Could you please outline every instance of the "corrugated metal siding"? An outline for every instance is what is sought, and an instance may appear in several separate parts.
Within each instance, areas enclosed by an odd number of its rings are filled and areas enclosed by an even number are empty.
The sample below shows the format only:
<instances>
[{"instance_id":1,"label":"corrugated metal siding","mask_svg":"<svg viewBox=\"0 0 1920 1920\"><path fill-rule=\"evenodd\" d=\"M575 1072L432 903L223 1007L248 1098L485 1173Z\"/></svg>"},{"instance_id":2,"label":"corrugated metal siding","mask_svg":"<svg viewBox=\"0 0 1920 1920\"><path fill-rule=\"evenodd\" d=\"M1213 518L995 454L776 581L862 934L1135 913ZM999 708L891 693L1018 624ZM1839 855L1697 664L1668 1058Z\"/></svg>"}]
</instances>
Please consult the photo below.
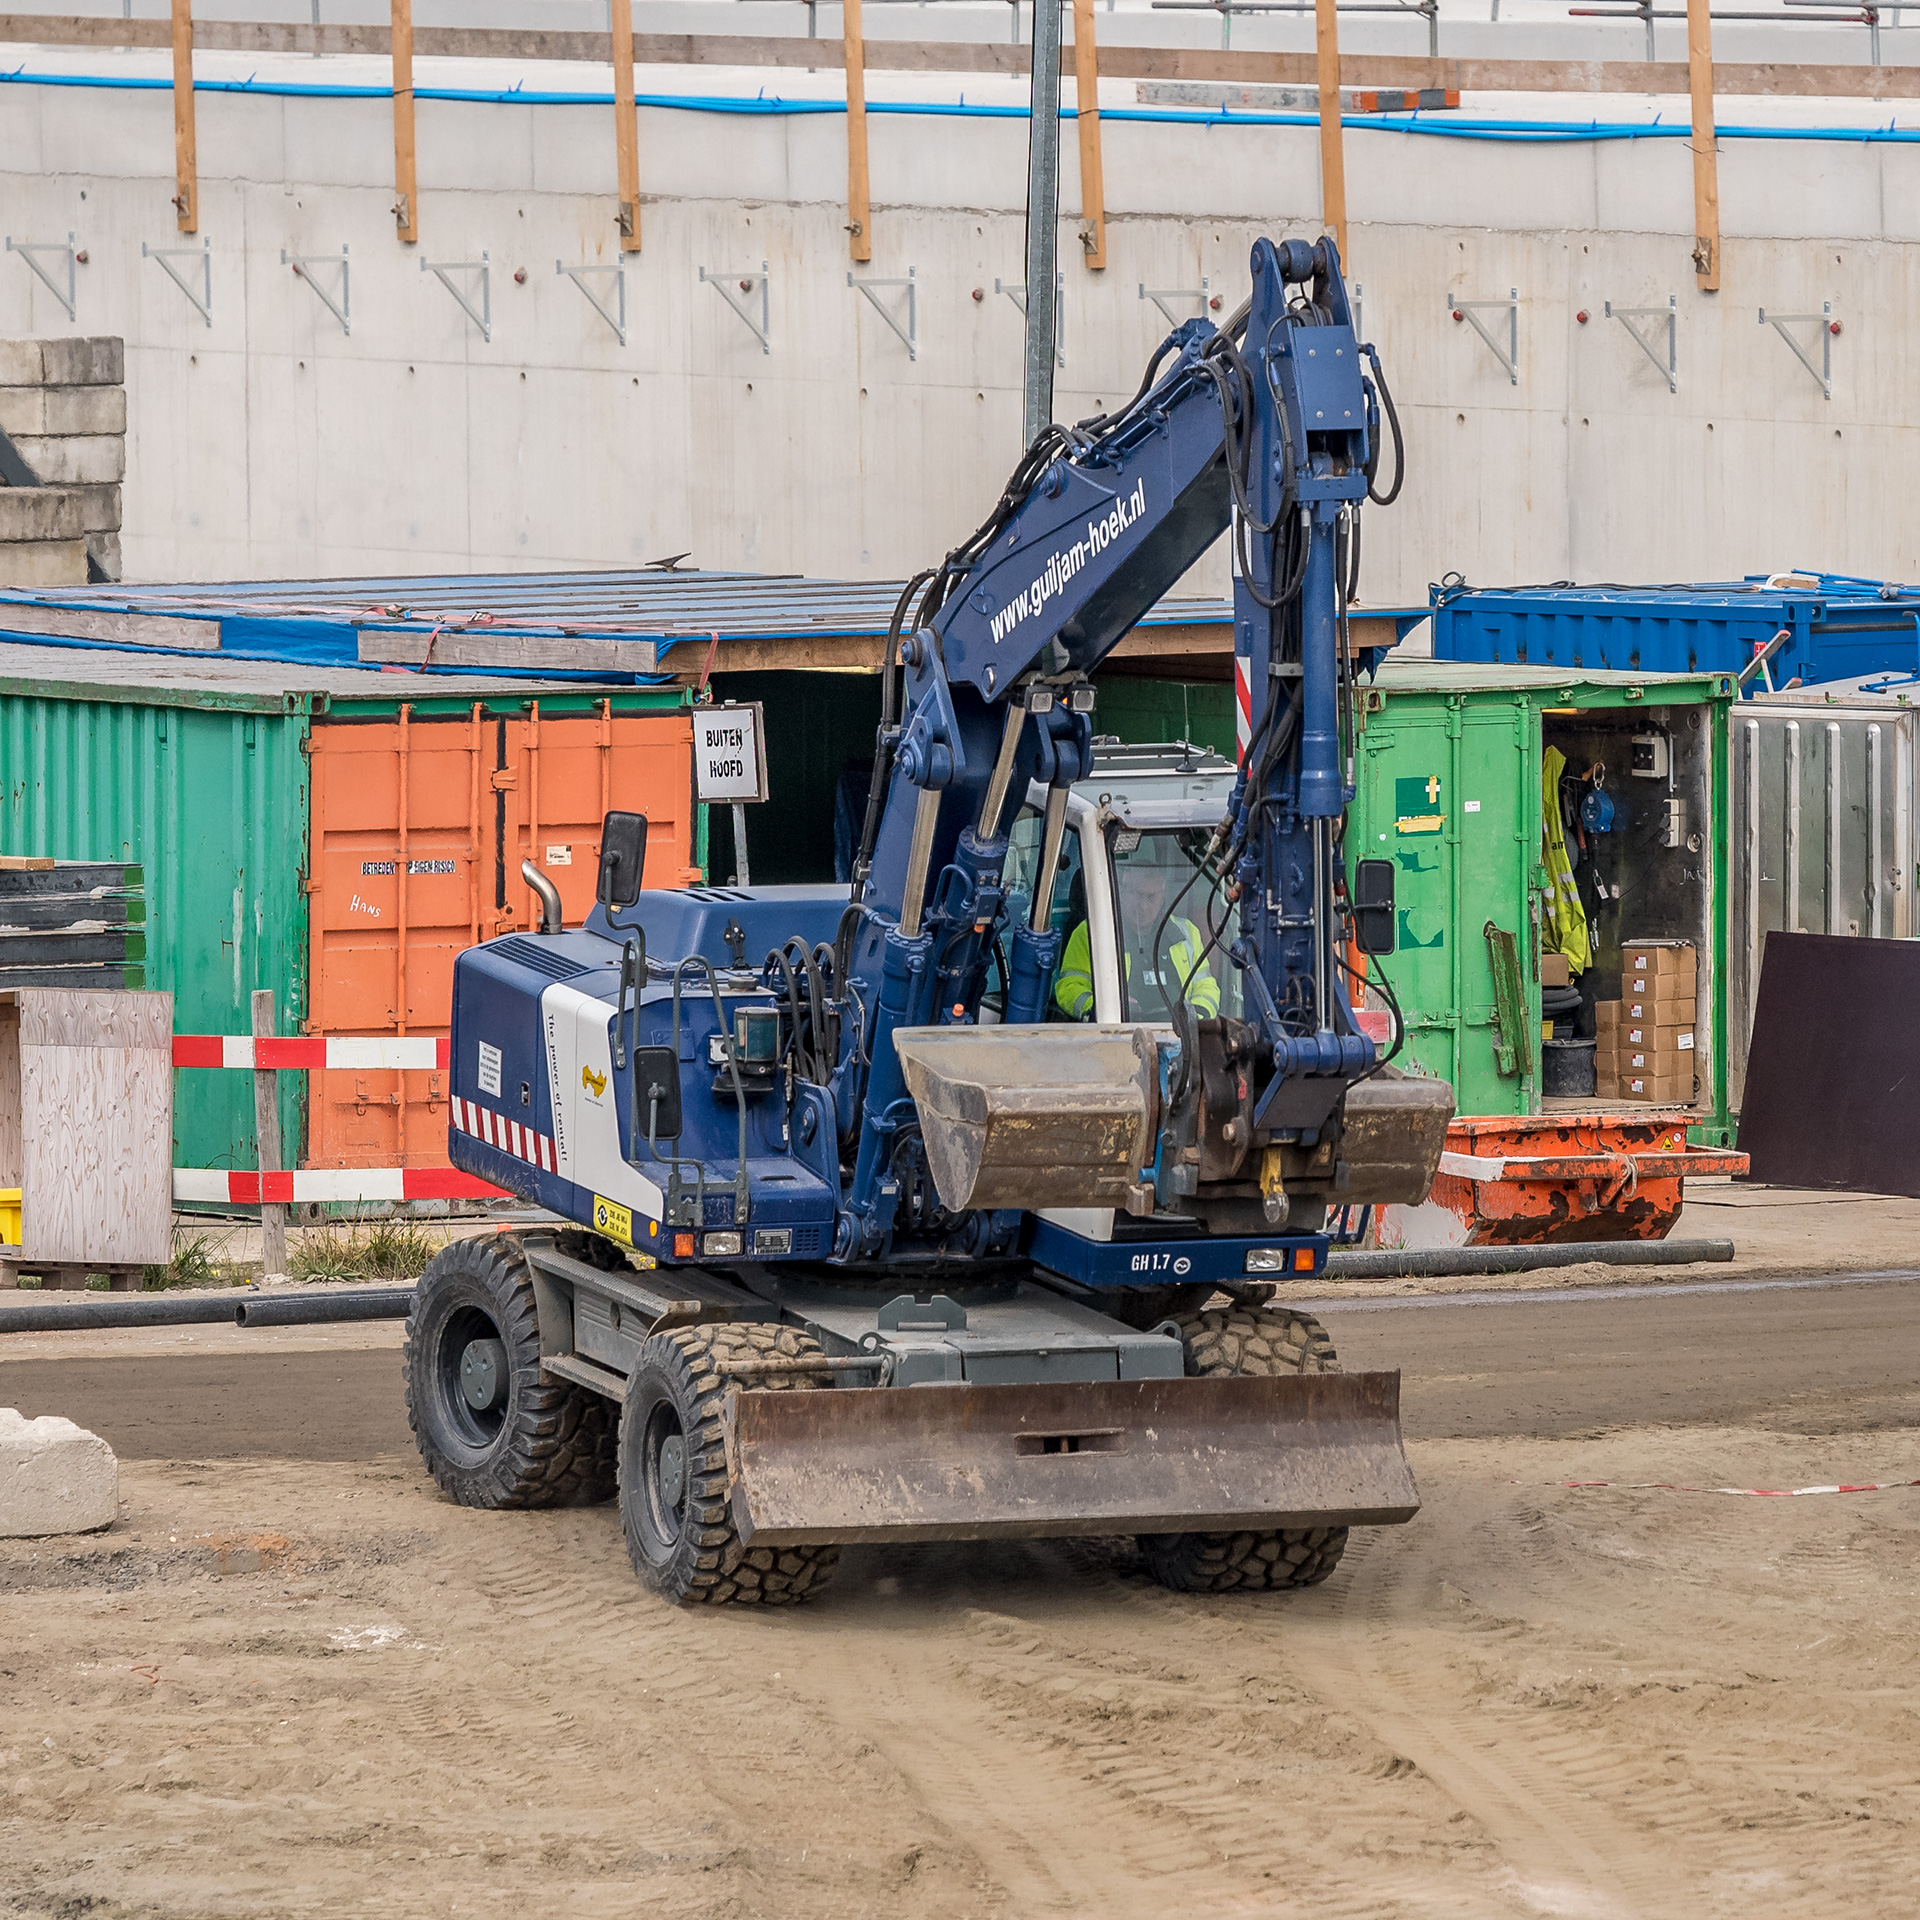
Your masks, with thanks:
<instances>
[{"instance_id":1,"label":"corrugated metal siding","mask_svg":"<svg viewBox=\"0 0 1920 1920\"><path fill-rule=\"evenodd\" d=\"M246 1033L253 989L273 987L282 1032L293 1032L306 1013L306 904L302 885L307 816L304 715L33 696L5 688L0 697L0 852L78 860L136 860L145 868L148 899L148 983L174 993L177 1032ZM251 1078L243 1074L188 1072L176 1075L175 1160L187 1166L257 1165ZM297 1080L283 1075L281 1126L285 1143L300 1142L301 1099Z\"/></svg>"}]
</instances>

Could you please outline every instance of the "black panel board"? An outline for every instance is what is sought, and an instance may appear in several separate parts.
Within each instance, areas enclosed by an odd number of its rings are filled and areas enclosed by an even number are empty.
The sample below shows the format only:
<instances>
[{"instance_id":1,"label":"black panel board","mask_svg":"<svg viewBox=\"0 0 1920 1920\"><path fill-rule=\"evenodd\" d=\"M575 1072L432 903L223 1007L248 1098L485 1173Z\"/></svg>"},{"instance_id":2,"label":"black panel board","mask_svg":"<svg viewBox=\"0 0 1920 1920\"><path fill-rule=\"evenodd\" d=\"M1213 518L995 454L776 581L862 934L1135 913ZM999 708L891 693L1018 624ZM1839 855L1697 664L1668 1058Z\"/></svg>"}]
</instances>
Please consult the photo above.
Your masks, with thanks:
<instances>
[{"instance_id":1,"label":"black panel board","mask_svg":"<svg viewBox=\"0 0 1920 1920\"><path fill-rule=\"evenodd\" d=\"M1737 1145L1751 1157L1751 1178L1772 1184L1920 1196L1920 1024L1912 1015L1920 1000L1920 942L1772 932L1766 938Z\"/></svg>"}]
</instances>

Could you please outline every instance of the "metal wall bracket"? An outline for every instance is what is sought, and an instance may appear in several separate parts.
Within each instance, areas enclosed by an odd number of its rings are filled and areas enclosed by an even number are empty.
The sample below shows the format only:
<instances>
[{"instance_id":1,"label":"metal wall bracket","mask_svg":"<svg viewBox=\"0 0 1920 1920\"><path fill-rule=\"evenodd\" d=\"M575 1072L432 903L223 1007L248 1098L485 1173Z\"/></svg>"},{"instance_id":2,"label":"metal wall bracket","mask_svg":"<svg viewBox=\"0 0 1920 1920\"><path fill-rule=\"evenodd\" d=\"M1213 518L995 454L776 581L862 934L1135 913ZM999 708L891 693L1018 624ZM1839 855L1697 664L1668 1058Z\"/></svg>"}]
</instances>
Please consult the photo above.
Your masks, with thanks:
<instances>
[{"instance_id":1,"label":"metal wall bracket","mask_svg":"<svg viewBox=\"0 0 1920 1920\"><path fill-rule=\"evenodd\" d=\"M704 268L699 269L699 282L714 286L724 300L755 336L761 345L763 354L770 355L770 307L768 262L763 261L758 272L727 272L711 274ZM759 291L760 316L757 322L739 295L749 295L756 285Z\"/></svg>"},{"instance_id":2,"label":"metal wall bracket","mask_svg":"<svg viewBox=\"0 0 1920 1920\"><path fill-rule=\"evenodd\" d=\"M1177 327L1192 316L1175 311L1170 302L1198 301L1201 318L1207 313L1211 279L1203 277L1199 289L1149 289L1142 283L1138 283L1138 297L1142 302L1151 301L1158 307L1170 327Z\"/></svg>"},{"instance_id":3,"label":"metal wall bracket","mask_svg":"<svg viewBox=\"0 0 1920 1920\"><path fill-rule=\"evenodd\" d=\"M211 304L212 292L210 239L205 239L200 248L152 249L142 242L141 257L153 259L181 291L208 327L212 327ZM197 262L199 271L192 276L201 282L198 292L184 272L173 264L176 260Z\"/></svg>"},{"instance_id":4,"label":"metal wall bracket","mask_svg":"<svg viewBox=\"0 0 1920 1920\"><path fill-rule=\"evenodd\" d=\"M280 253L281 263L290 266L296 276L304 281L341 326L344 334L350 335L350 269L347 244L343 243L337 263L332 256L290 256L283 248ZM316 275L313 269L337 265L340 271L339 296L337 302Z\"/></svg>"},{"instance_id":5,"label":"metal wall bracket","mask_svg":"<svg viewBox=\"0 0 1920 1920\"><path fill-rule=\"evenodd\" d=\"M1064 349L1064 315L1065 293L1064 274L1056 275L1055 310L1055 349L1057 366L1063 370L1067 365ZM996 295L1005 294L1024 318L1027 312L1027 283L1003 282L996 277L994 285Z\"/></svg>"},{"instance_id":6,"label":"metal wall bracket","mask_svg":"<svg viewBox=\"0 0 1920 1920\"><path fill-rule=\"evenodd\" d=\"M1512 288L1506 300L1449 300L1449 311L1456 321L1463 320L1472 326L1508 374L1511 385L1518 385L1518 288ZM1504 347L1478 316L1482 310L1504 309L1507 315L1507 341Z\"/></svg>"},{"instance_id":7,"label":"metal wall bracket","mask_svg":"<svg viewBox=\"0 0 1920 1920\"><path fill-rule=\"evenodd\" d=\"M572 279L593 309L613 331L622 347L627 343L626 310L624 266L619 264L569 267L556 259L556 275ZM591 280L610 278L613 285L613 304L611 308L593 289Z\"/></svg>"},{"instance_id":8,"label":"metal wall bracket","mask_svg":"<svg viewBox=\"0 0 1920 1920\"><path fill-rule=\"evenodd\" d=\"M1821 388L1825 399L1831 401L1831 344L1833 333L1830 302L1824 302L1820 314L1771 314L1763 307L1758 310L1759 324L1772 326ZM1816 365L1799 340L1787 329L1802 324L1818 325L1822 350L1820 365Z\"/></svg>"},{"instance_id":9,"label":"metal wall bracket","mask_svg":"<svg viewBox=\"0 0 1920 1920\"><path fill-rule=\"evenodd\" d=\"M917 361L917 285L914 268L910 267L905 279L857 279L850 269L847 275L847 285L859 291L907 348L910 361ZM896 314L879 297L880 289L906 289L906 324L903 329Z\"/></svg>"},{"instance_id":10,"label":"metal wall bracket","mask_svg":"<svg viewBox=\"0 0 1920 1920\"><path fill-rule=\"evenodd\" d=\"M5 237L4 250L19 254L27 266L61 304L70 322L77 320L76 256L73 233L69 232L64 242L16 242L9 236ZM66 284L64 290L40 262L41 253L64 256L66 271Z\"/></svg>"},{"instance_id":11,"label":"metal wall bracket","mask_svg":"<svg viewBox=\"0 0 1920 1920\"><path fill-rule=\"evenodd\" d=\"M490 254L484 250L478 261L439 263L424 260L420 262L422 273L432 273L452 296L470 321L481 331L484 341L491 342L490 292ZM476 273L479 277L479 308L475 307L467 289L451 276Z\"/></svg>"},{"instance_id":12,"label":"metal wall bracket","mask_svg":"<svg viewBox=\"0 0 1920 1920\"><path fill-rule=\"evenodd\" d=\"M1677 296L1670 295L1667 307L1616 308L1609 302L1603 303L1606 317L1619 320L1630 336L1667 380L1670 393L1677 392ZM1637 323L1645 320L1665 321L1665 357Z\"/></svg>"}]
</instances>

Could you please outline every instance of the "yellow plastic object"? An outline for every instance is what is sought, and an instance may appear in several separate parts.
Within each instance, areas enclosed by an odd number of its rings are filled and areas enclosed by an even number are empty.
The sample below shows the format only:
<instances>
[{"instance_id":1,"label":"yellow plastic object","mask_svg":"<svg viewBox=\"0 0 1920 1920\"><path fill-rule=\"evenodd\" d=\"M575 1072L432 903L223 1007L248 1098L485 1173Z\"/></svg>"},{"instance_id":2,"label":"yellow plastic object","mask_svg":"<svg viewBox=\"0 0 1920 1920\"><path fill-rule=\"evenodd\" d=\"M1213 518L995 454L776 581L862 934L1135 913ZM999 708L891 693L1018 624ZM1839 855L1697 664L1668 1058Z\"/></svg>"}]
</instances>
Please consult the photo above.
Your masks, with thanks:
<instances>
[{"instance_id":1,"label":"yellow plastic object","mask_svg":"<svg viewBox=\"0 0 1920 1920\"><path fill-rule=\"evenodd\" d=\"M22 1245L22 1189L0 1189L0 1244Z\"/></svg>"}]
</instances>

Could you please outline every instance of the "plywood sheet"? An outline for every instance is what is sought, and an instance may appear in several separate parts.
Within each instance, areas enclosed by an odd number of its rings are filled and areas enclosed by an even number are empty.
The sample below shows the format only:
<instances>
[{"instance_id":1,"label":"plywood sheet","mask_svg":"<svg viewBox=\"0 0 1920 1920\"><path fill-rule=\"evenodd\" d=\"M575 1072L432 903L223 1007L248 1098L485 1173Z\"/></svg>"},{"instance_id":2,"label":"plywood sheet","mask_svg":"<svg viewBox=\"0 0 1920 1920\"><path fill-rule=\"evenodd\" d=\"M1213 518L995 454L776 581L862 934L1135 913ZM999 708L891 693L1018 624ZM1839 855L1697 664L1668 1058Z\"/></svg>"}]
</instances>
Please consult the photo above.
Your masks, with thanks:
<instances>
[{"instance_id":1,"label":"plywood sheet","mask_svg":"<svg viewBox=\"0 0 1920 1920\"><path fill-rule=\"evenodd\" d=\"M22 1045L156 1049L170 1060L172 1031L172 994L158 991L85 991L50 989L22 989L12 996L18 1003Z\"/></svg>"},{"instance_id":2,"label":"plywood sheet","mask_svg":"<svg viewBox=\"0 0 1920 1920\"><path fill-rule=\"evenodd\" d=\"M1772 931L1767 936L1740 1118L1739 1147L1750 1155L1752 1178L1774 1184L1920 1197L1920 1032L1910 1011L1920 1002L1920 943Z\"/></svg>"}]
</instances>

